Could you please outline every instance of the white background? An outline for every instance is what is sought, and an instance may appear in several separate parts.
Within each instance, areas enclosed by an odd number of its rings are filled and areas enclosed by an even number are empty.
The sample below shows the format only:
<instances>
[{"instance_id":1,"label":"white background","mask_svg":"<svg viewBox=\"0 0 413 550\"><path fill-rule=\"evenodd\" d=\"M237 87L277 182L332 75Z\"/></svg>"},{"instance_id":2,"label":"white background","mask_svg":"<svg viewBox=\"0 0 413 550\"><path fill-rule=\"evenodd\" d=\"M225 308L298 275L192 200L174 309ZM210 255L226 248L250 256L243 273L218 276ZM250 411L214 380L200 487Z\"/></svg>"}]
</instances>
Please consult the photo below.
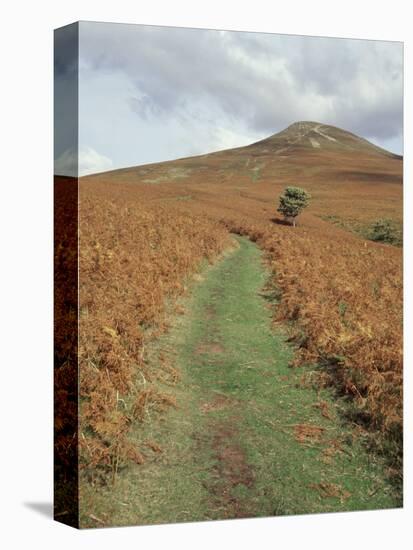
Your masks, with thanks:
<instances>
[{"instance_id":1,"label":"white background","mask_svg":"<svg viewBox=\"0 0 413 550\"><path fill-rule=\"evenodd\" d=\"M1 466L0 471L0 542L3 548L120 548L234 548L305 548L329 549L406 548L413 537L409 524L413 522L410 433L412 426L411 346L407 336L411 323L412 302L410 288L406 293L405 409L406 421L406 484L404 510L334 514L193 524L77 531L52 521L47 511L51 509L52 489L52 127L52 29L79 19L332 36L405 41L405 221L412 210L410 186L412 98L412 35L408 12L409 2L401 0L284 1L239 1L212 0L200 2L179 0L142 2L121 0L18 1L2 3L0 63L0 135L1 139L0 252L0 343ZM411 279L411 230L406 222L405 253L406 287Z\"/></svg>"}]
</instances>

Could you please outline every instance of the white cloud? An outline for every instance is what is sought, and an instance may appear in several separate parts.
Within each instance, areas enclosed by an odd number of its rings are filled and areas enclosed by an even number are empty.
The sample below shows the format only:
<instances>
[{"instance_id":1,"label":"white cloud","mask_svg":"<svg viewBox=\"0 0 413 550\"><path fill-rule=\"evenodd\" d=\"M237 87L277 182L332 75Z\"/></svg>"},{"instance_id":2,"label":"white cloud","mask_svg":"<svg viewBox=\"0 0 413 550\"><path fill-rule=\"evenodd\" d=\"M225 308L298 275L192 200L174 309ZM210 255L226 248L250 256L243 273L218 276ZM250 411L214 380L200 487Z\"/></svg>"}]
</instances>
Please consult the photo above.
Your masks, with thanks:
<instances>
[{"instance_id":1,"label":"white cloud","mask_svg":"<svg viewBox=\"0 0 413 550\"><path fill-rule=\"evenodd\" d=\"M75 151L68 149L61 154L54 162L54 173L57 175L62 175L74 177L78 177L78 157Z\"/></svg>"},{"instance_id":2,"label":"white cloud","mask_svg":"<svg viewBox=\"0 0 413 550\"><path fill-rule=\"evenodd\" d=\"M75 177L109 170L113 168L113 164L112 160L105 156L100 154L94 149L85 145L78 152L71 149L64 151L55 161L55 167L54 172L58 175L63 175Z\"/></svg>"},{"instance_id":3,"label":"white cloud","mask_svg":"<svg viewBox=\"0 0 413 550\"><path fill-rule=\"evenodd\" d=\"M214 140L214 145L213 149L228 149L243 146L257 140L262 136L247 134L243 132L233 131L225 127L216 127L213 132Z\"/></svg>"},{"instance_id":4,"label":"white cloud","mask_svg":"<svg viewBox=\"0 0 413 550\"><path fill-rule=\"evenodd\" d=\"M100 154L92 148L84 146L86 147L81 148L79 152L79 175L82 176L88 174L100 172L109 170L113 168L113 164L111 159L105 156Z\"/></svg>"}]
</instances>

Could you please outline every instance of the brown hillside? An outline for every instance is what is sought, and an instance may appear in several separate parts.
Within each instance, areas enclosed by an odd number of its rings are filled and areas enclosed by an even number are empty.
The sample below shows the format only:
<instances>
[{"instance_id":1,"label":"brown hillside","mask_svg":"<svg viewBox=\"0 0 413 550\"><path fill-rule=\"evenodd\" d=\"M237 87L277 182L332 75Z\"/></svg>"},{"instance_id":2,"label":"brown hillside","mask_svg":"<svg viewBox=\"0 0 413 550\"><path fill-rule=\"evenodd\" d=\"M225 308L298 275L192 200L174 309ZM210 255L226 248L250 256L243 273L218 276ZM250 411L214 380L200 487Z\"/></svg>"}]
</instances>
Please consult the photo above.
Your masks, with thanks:
<instances>
[{"instance_id":1,"label":"brown hillside","mask_svg":"<svg viewBox=\"0 0 413 550\"><path fill-rule=\"evenodd\" d=\"M345 221L366 224L380 217L389 217L400 223L402 219L402 183L403 165L402 158L384 150L353 134L337 128L310 122L298 122L279 133L249 146L185 159L118 170L90 176L83 180L113 183L143 184L146 192L155 196L176 196L190 194L192 200L219 195L219 200L244 197L264 203L274 204L275 197L288 184L305 186L313 196L311 213L320 216L335 216Z\"/></svg>"}]
</instances>

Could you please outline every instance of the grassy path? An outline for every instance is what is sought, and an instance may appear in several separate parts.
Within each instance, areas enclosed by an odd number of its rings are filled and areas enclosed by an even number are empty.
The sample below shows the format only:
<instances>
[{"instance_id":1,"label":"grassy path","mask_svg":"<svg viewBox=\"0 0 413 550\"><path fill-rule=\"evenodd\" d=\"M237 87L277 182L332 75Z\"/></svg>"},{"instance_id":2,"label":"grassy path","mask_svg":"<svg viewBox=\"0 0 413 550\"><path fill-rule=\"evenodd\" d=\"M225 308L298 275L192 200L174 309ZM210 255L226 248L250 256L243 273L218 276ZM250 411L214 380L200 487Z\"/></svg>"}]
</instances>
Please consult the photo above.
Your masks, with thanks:
<instances>
[{"instance_id":1,"label":"grassy path","mask_svg":"<svg viewBox=\"0 0 413 550\"><path fill-rule=\"evenodd\" d=\"M172 357L182 374L181 382L174 389L179 407L166 414L162 422L148 416L143 435L141 425L137 430L137 438L156 442L164 452L148 452L146 464L120 472L115 487L96 490L85 497L85 507L112 525L155 523L352 510L387 508L399 505L385 479L383 464L362 450L362 434L341 423L337 404L326 390L316 390L311 382L311 369L292 369L287 366L293 354L282 333L271 328L271 314L263 290L266 278L259 249L249 240L238 238L239 246L203 273L203 279L194 285L192 297L186 304L186 313L178 318L169 334L162 338L152 360L160 353Z\"/></svg>"}]
</instances>

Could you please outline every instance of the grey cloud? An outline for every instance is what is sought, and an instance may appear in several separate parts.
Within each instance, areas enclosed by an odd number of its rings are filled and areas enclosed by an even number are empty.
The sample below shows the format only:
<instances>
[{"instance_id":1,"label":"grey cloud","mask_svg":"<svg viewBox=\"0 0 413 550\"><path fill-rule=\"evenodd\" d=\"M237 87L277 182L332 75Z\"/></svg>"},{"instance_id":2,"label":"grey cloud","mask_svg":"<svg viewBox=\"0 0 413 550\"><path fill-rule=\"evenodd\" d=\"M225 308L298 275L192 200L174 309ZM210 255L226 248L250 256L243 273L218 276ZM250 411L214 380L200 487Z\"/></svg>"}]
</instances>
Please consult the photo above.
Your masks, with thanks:
<instances>
[{"instance_id":1,"label":"grey cloud","mask_svg":"<svg viewBox=\"0 0 413 550\"><path fill-rule=\"evenodd\" d=\"M80 23L80 64L85 74L124 74L135 88L127 101L130 111L141 120L185 124L227 125L228 130L248 135L264 137L298 120L309 119L337 125L371 139L388 141L402 135L402 46L398 43L380 42L280 35L97 23Z\"/></svg>"},{"instance_id":2,"label":"grey cloud","mask_svg":"<svg viewBox=\"0 0 413 550\"><path fill-rule=\"evenodd\" d=\"M63 153L68 150L77 148L78 142L78 61L79 54L78 24L72 24L55 30L54 37L54 147L55 173L61 173L62 168L67 169L68 175L74 175L78 169L76 159L71 161L66 160L64 166L57 160L62 158Z\"/></svg>"},{"instance_id":3,"label":"grey cloud","mask_svg":"<svg viewBox=\"0 0 413 550\"><path fill-rule=\"evenodd\" d=\"M79 25L77 22L55 30L54 35L54 65L55 77L70 74L77 73L78 67L78 44L79 36L78 31Z\"/></svg>"}]
</instances>

